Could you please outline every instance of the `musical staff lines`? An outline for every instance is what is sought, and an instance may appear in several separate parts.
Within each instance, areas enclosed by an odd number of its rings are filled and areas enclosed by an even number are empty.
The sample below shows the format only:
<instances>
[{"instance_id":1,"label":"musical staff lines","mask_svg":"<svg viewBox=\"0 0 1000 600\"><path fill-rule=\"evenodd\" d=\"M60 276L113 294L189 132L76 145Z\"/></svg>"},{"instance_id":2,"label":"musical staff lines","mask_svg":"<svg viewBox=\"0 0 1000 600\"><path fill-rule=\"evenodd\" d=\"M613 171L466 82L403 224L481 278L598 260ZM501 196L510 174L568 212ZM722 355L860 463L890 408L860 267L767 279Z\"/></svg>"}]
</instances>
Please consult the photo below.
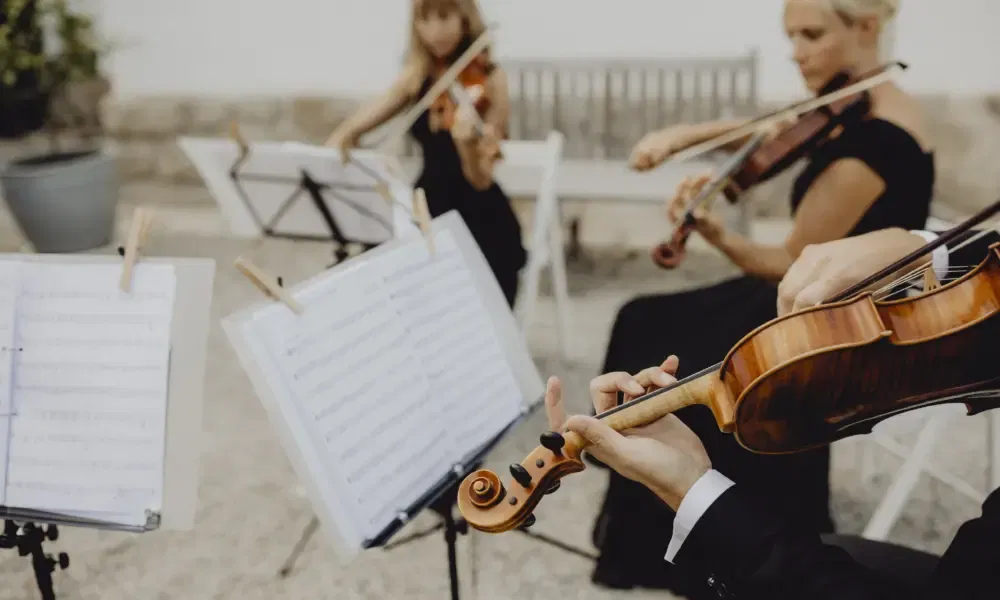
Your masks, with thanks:
<instances>
[{"instance_id":1,"label":"musical staff lines","mask_svg":"<svg viewBox=\"0 0 1000 600\"><path fill-rule=\"evenodd\" d=\"M172 265L142 264L134 271L132 292L119 291L120 265L36 264L21 264L14 342L19 350L14 359L13 397L7 460L6 504L14 507L81 514L141 515L147 509L158 509L162 503L171 325L176 279Z\"/></svg>"},{"instance_id":2,"label":"musical staff lines","mask_svg":"<svg viewBox=\"0 0 1000 600\"><path fill-rule=\"evenodd\" d=\"M393 515L386 512L398 502L405 502L407 495L420 488L416 481L430 472L447 469L436 456L444 455L449 448L436 452L435 447L450 444L436 428L434 412L425 410L429 390L408 342L408 333L389 304L383 285L368 272L359 271L332 278L323 291L299 296L305 307L303 315L267 320L262 317L254 328L260 340L270 340L260 351L266 353L286 385L282 392L295 406L331 477L351 500L351 510L358 521L374 526Z\"/></svg>"},{"instance_id":3,"label":"musical staff lines","mask_svg":"<svg viewBox=\"0 0 1000 600\"><path fill-rule=\"evenodd\" d=\"M285 416L298 421L291 427L308 459L325 497L337 497L336 511L364 536L374 536L462 460L520 416L523 398L461 251L449 231L437 233L437 252L431 258L418 238L381 253L377 258L328 274L295 294L305 309L300 316L266 306L244 322L244 335Z\"/></svg>"},{"instance_id":4,"label":"musical staff lines","mask_svg":"<svg viewBox=\"0 0 1000 600\"><path fill-rule=\"evenodd\" d=\"M521 393L490 323L489 317L458 247L450 233L446 231L437 235L437 256L431 260L412 250L396 249L400 255L399 266L385 279L389 292L397 304L400 315L409 326L417 354L423 363L439 413L458 449L463 452L470 451L499 433L521 411Z\"/></svg>"}]
</instances>

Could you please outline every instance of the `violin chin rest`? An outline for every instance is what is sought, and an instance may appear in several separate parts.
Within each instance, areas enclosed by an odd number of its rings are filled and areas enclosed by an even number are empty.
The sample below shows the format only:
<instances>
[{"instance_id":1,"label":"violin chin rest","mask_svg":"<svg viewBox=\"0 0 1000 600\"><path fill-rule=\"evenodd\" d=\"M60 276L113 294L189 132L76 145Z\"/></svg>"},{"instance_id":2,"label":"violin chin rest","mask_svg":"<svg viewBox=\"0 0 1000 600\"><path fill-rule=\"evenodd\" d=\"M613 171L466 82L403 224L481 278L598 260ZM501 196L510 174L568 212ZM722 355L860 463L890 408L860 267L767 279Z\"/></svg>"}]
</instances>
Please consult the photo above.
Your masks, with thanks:
<instances>
[{"instance_id":1,"label":"violin chin rest","mask_svg":"<svg viewBox=\"0 0 1000 600\"><path fill-rule=\"evenodd\" d=\"M668 243L663 243L653 248L651 255L653 261L662 268L667 269L673 269L679 266L683 260L686 254L683 248L679 249Z\"/></svg>"}]
</instances>

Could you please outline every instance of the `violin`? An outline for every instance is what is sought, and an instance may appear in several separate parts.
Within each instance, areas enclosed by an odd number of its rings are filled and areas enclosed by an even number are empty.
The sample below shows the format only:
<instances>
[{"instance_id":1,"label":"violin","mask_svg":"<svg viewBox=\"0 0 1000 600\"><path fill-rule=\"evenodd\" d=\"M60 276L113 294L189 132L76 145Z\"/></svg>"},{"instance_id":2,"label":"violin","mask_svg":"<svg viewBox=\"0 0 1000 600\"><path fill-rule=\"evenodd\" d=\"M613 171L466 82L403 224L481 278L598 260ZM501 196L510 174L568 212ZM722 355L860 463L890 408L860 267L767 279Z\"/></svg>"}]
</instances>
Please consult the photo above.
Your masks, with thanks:
<instances>
[{"instance_id":1,"label":"violin","mask_svg":"<svg viewBox=\"0 0 1000 600\"><path fill-rule=\"evenodd\" d=\"M481 139L486 137L485 118L493 104L487 92L489 78L495 67L495 63L490 60L485 53L480 53L472 58L447 87L445 91L435 98L429 109L430 121L432 131L449 130L453 127L460 107L467 106L474 112L474 126L477 134ZM445 62L437 62L431 76L439 80L447 74L451 65ZM495 159L500 157L500 149L496 140L490 139L489 151Z\"/></svg>"},{"instance_id":2,"label":"violin","mask_svg":"<svg viewBox=\"0 0 1000 600\"><path fill-rule=\"evenodd\" d=\"M732 434L743 448L758 454L789 454L816 448L850 436L869 433L876 424L891 416L936 404L965 403L969 416L1000 406L1000 396L988 393L1000 384L1000 362L983 350L1000 338L1000 242L990 246L987 256L975 269L956 280L916 296L895 300L876 300L866 288L905 267L1000 210L1000 200L942 236L821 305L786 315L758 327L733 346L722 362L666 387L646 394L595 416L620 431L649 424L685 406L702 405L710 409L721 432ZM508 488L490 470L478 470L465 478L459 488L458 507L469 524L480 531L496 533L533 524L532 512L543 495L556 491L563 476L584 470L581 454L587 442L574 432L542 434L540 444L521 463L509 465L513 481Z\"/></svg>"},{"instance_id":3,"label":"violin","mask_svg":"<svg viewBox=\"0 0 1000 600\"><path fill-rule=\"evenodd\" d=\"M823 103L799 116L795 123L770 140L766 141L763 133L755 133L723 167L692 201L668 241L655 247L651 254L653 261L663 269L676 268L684 260L686 241L696 225L695 210L706 206L720 191L731 204L735 204L743 193L760 183L767 181L786 170L841 128L861 120L871 112L871 101L868 88L882 81L877 75L885 74L890 67L908 68L902 63L891 63L855 78L845 73L838 74L821 89L818 100ZM764 119L795 114L797 110L793 107L775 113ZM760 126L760 119L753 125Z\"/></svg>"}]
</instances>

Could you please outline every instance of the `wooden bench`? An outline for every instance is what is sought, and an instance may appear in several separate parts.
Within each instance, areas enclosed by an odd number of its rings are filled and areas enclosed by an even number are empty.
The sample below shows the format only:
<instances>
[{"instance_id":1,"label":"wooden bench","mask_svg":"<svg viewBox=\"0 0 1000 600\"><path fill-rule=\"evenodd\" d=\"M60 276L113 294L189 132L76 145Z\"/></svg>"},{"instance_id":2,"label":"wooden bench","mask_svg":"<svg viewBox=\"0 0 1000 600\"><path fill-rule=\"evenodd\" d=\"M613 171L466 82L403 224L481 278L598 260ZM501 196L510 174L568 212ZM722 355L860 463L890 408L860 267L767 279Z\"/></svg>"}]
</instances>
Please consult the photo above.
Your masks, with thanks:
<instances>
[{"instance_id":1,"label":"wooden bench","mask_svg":"<svg viewBox=\"0 0 1000 600\"><path fill-rule=\"evenodd\" d=\"M647 59L565 59L501 60L508 75L512 107L510 138L517 140L543 140L553 128L566 136L564 158L558 175L559 199L608 202L662 203L685 176L718 166L721 159L717 154L677 164L669 163L648 173L635 173L626 166L631 149L645 133L679 123L693 123L722 118L755 116L759 110L757 50L750 50L746 55L726 58ZM538 174L524 169L506 168L501 163L497 171L497 179L510 196L533 196L538 184ZM749 234L751 217L747 202L728 210L723 201L716 204L738 230ZM411 173L419 171L419 149L407 137L402 147L403 162Z\"/></svg>"}]
</instances>

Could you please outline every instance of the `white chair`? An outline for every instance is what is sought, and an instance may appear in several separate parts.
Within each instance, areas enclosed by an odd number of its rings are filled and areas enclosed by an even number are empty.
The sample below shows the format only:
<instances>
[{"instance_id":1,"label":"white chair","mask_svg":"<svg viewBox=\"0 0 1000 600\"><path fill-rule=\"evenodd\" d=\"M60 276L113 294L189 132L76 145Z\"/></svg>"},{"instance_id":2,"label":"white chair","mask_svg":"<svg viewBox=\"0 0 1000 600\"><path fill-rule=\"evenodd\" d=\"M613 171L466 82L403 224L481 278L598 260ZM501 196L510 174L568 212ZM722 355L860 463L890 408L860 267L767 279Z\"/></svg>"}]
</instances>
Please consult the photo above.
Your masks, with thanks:
<instances>
[{"instance_id":1,"label":"white chair","mask_svg":"<svg viewBox=\"0 0 1000 600\"><path fill-rule=\"evenodd\" d=\"M522 274L524 289L515 313L524 332L533 323L537 310L540 279L543 269L549 266L554 294L559 339L563 358L567 358L571 347L570 332L571 312L562 227L561 210L557 189L559 167L562 160L565 138L559 131L551 131L545 140L532 141L518 140L505 141L502 145L503 159L497 166L497 179L506 182L510 181L521 182L515 188L537 190L528 260ZM537 185L526 185L529 180Z\"/></svg>"},{"instance_id":2,"label":"white chair","mask_svg":"<svg viewBox=\"0 0 1000 600\"><path fill-rule=\"evenodd\" d=\"M876 426L868 440L863 443L862 456L862 478L869 482L873 480L873 460L871 453L875 445L903 459L903 463L865 528L863 538L881 541L886 540L918 483L922 473L926 473L980 504L992 490L1000 487L1000 410L993 410L982 415L987 421L985 446L988 467L986 491L980 491L962 479L935 467L932 462L933 449L945 426L952 420L966 418L964 405L943 405L902 414ZM907 428L912 430L915 426L920 428L915 444L909 449L897 442L893 433ZM928 222L928 228L941 231L954 225L932 218Z\"/></svg>"}]
</instances>

